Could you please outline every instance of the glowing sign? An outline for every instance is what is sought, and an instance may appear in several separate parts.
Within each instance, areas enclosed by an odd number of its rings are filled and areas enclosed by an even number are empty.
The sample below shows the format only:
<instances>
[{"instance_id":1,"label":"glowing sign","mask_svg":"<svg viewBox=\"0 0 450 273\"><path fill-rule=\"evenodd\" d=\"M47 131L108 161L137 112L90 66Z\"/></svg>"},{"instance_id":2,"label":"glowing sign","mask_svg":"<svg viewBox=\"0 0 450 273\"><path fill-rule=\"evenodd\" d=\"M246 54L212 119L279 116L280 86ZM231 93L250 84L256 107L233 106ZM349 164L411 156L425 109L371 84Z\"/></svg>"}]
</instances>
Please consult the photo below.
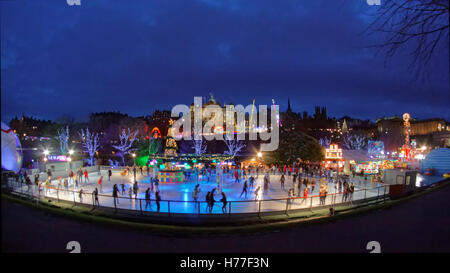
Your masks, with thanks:
<instances>
[{"instance_id":1,"label":"glowing sign","mask_svg":"<svg viewBox=\"0 0 450 273\"><path fill-rule=\"evenodd\" d=\"M325 149L326 153L325 154L325 158L328 159L341 159L343 158L342 153L342 149L339 148L337 144L331 144L329 148Z\"/></svg>"},{"instance_id":2,"label":"glowing sign","mask_svg":"<svg viewBox=\"0 0 450 273\"><path fill-rule=\"evenodd\" d=\"M51 155L47 156L47 158L49 161L70 161L70 158L64 155Z\"/></svg>"}]
</instances>

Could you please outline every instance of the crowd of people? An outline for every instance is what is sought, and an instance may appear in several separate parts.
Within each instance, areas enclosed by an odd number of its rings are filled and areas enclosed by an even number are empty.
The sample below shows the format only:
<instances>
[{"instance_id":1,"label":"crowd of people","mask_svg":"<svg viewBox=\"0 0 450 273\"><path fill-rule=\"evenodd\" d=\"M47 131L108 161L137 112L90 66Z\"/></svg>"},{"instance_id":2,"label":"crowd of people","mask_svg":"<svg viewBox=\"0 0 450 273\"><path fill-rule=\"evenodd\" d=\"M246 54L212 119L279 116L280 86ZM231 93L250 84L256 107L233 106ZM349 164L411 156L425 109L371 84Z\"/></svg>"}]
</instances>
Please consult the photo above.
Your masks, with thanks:
<instances>
[{"instance_id":1,"label":"crowd of people","mask_svg":"<svg viewBox=\"0 0 450 273\"><path fill-rule=\"evenodd\" d=\"M89 174L87 170L80 167L77 171L71 170L67 173L67 177L58 176L56 180L56 185L52 184L52 170L50 169L46 171L47 176L43 182L39 173L33 174L35 175L28 174L26 169L22 169L16 173L4 173L3 181L8 181L8 178L12 176L14 180L22 185L26 185L28 193L32 191L34 185L37 189L39 195L43 193L46 195L50 195L53 189L57 194L61 193L77 192L78 198L81 204L83 201L83 196L88 193L82 188L90 183ZM115 205L119 204L119 197L128 197L131 203L134 194L134 199L138 199L139 189L139 185L136 179L136 173L139 168L142 175L143 175L146 168L134 166L134 167L127 166L126 169L129 170L129 174L134 173L134 182L132 186L127 186L123 181L120 185L120 190L118 185L114 183L112 190L112 195ZM158 213L160 210L160 204L161 198L159 190L159 181L155 178L150 178L151 181L150 186L145 193L145 198L146 202L145 207L146 210L149 206L151 210L151 192L154 192L155 196L155 202ZM100 206L99 196L103 191L103 176L100 175L99 180L96 182L98 186L94 188L91 194L94 206ZM111 181L112 169L107 169L108 181ZM147 167L147 171L151 170ZM128 187L128 191L125 189Z\"/></svg>"},{"instance_id":2,"label":"crowd of people","mask_svg":"<svg viewBox=\"0 0 450 273\"><path fill-rule=\"evenodd\" d=\"M228 176L233 183L242 184L242 190L239 197L247 200L251 194L253 200L261 200L262 196L273 190L270 176L279 175L280 190L287 192L288 203L289 207L295 200L299 200L299 204L304 204L311 195L319 195L319 205L325 205L330 187L334 187L334 192L342 194L342 202L352 202L355 185L346 177L330 170L322 168L318 165L299 164L292 166L273 166L269 167L255 166L238 167L226 165L221 167L223 176ZM160 209L161 194L159 188L159 182L150 166L126 166L121 175L134 176L134 182L130 184L114 184L112 188L112 196L116 207L120 199L125 197L131 201L139 198L139 183L137 179L137 172L144 176L144 172L149 177L150 185L144 192L144 210L152 209L152 200L154 200L159 213ZM69 192L71 188L78 191L79 200L83 203L83 195L88 194L82 187L90 183L89 172L85 169L80 168L76 171L70 170L66 178L58 176L56 187L52 183L52 170L47 170L47 177L43 183L38 174L34 174L34 183L24 169L16 174L16 180L28 186L28 192L33 184L37 186L39 193L44 189L47 196L52 189L64 192ZM218 186L205 194L206 211L211 213L215 203L216 189L220 192L220 201L222 205L222 212L227 214L227 196ZM201 168L195 168L190 171L186 171L185 177L198 176L206 176L209 181L216 173L217 168L210 166L205 166ZM103 192L103 176L100 175L97 185L91 193L94 205L99 206L98 196ZM198 182L192 193L192 199L195 203L195 208L199 208L200 186ZM108 168L107 172L108 182L111 182L112 170ZM261 185L255 185L259 175L263 176ZM191 182L187 178L185 182Z\"/></svg>"}]
</instances>

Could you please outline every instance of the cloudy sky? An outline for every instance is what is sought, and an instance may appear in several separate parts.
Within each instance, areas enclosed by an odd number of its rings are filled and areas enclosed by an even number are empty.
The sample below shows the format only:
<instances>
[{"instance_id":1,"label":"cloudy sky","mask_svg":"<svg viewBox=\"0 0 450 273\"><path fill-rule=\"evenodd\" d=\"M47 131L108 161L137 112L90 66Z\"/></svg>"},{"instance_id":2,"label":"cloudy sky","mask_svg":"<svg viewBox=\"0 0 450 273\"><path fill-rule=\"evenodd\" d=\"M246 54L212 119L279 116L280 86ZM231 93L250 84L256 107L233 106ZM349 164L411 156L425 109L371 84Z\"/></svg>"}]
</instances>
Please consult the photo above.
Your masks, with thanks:
<instances>
[{"instance_id":1,"label":"cloudy sky","mask_svg":"<svg viewBox=\"0 0 450 273\"><path fill-rule=\"evenodd\" d=\"M191 104L194 95L208 97L211 92L219 102L249 104L255 99L257 104L270 104L272 99L285 111L288 96L294 111L313 111L316 105L327 106L329 115L339 117L346 115L366 119L410 113L412 117L422 118L443 117L450 120L449 74L448 46L441 44L427 69L431 77L419 80L413 78L409 66L411 59L406 52L388 60L368 46L380 41L380 37L363 33L377 7L367 5L365 0L316 0L312 1L274 0L243 1L231 0L147 0L143 1L81 0L81 6L68 6L65 0L1 0L1 77L2 121L8 122L12 117L24 114L46 119L54 119L67 113L79 120L85 120L90 112L119 110L134 116L150 114L156 109L170 109L176 104Z\"/></svg>"}]
</instances>

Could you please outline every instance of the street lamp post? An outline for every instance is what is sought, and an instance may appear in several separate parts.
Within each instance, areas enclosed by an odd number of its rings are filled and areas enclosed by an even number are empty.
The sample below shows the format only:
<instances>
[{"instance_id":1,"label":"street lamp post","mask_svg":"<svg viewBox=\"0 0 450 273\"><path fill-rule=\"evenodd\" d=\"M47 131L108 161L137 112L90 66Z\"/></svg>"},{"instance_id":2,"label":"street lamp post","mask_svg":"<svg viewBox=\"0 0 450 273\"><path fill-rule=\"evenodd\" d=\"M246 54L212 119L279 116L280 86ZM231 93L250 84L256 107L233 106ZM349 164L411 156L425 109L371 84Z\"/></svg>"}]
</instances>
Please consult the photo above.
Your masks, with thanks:
<instances>
[{"instance_id":1,"label":"street lamp post","mask_svg":"<svg viewBox=\"0 0 450 273\"><path fill-rule=\"evenodd\" d=\"M69 170L72 170L72 161L71 157L68 157L67 161L68 161L69 166Z\"/></svg>"},{"instance_id":2,"label":"street lamp post","mask_svg":"<svg viewBox=\"0 0 450 273\"><path fill-rule=\"evenodd\" d=\"M261 151L260 150L257 154L258 161L258 165L262 165L262 159L263 155Z\"/></svg>"},{"instance_id":3,"label":"street lamp post","mask_svg":"<svg viewBox=\"0 0 450 273\"><path fill-rule=\"evenodd\" d=\"M71 157L74 153L74 152L71 148L68 153L69 153L68 161L69 165L69 170L72 170L72 161Z\"/></svg>"},{"instance_id":4,"label":"street lamp post","mask_svg":"<svg viewBox=\"0 0 450 273\"><path fill-rule=\"evenodd\" d=\"M49 150L47 149L46 148L43 152L44 156L43 161L46 162L47 162L48 158L47 158L49 154ZM43 165L44 165L44 169L47 170L47 166L45 162ZM38 168L41 169L41 167Z\"/></svg>"}]
</instances>

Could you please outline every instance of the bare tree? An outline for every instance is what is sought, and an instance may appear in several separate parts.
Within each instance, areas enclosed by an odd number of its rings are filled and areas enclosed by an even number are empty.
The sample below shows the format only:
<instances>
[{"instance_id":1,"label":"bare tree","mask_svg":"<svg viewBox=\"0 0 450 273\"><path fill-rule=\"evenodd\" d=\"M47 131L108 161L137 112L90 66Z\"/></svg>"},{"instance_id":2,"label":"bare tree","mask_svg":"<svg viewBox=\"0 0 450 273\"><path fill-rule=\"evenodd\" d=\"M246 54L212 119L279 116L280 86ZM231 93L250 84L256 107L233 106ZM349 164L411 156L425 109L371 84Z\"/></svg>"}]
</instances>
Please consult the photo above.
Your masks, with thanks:
<instances>
[{"instance_id":1,"label":"bare tree","mask_svg":"<svg viewBox=\"0 0 450 273\"><path fill-rule=\"evenodd\" d=\"M435 51L439 43L444 43L448 48L449 36L449 0L383 0L377 13L376 18L370 25L368 29L369 33L386 33L385 41L374 46L385 52L388 58L392 57L399 51L403 50L410 44L416 42L411 53L413 57L412 66L417 73L421 71L424 66L428 64Z\"/></svg>"},{"instance_id":2,"label":"bare tree","mask_svg":"<svg viewBox=\"0 0 450 273\"><path fill-rule=\"evenodd\" d=\"M330 146L331 142L331 138L325 136L325 137L320 138L319 140L319 144L325 148L328 148Z\"/></svg>"},{"instance_id":3,"label":"bare tree","mask_svg":"<svg viewBox=\"0 0 450 273\"><path fill-rule=\"evenodd\" d=\"M94 165L94 156L97 151L99 147L99 138L98 133L91 133L87 127L85 132L82 128L79 132L80 137L82 141L82 146L84 151L89 154L90 159L89 160L89 165L92 166Z\"/></svg>"},{"instance_id":4,"label":"bare tree","mask_svg":"<svg viewBox=\"0 0 450 273\"><path fill-rule=\"evenodd\" d=\"M197 155L201 155L205 153L206 153L207 148L206 139L205 141L201 135L200 135L198 131L194 130L193 147L195 150L195 154ZM199 138L198 140L196 139Z\"/></svg>"},{"instance_id":5,"label":"bare tree","mask_svg":"<svg viewBox=\"0 0 450 273\"><path fill-rule=\"evenodd\" d=\"M351 134L348 133L343 135L343 146L345 149L354 150L362 150L366 147L367 143L367 141L366 137L362 136L363 135Z\"/></svg>"},{"instance_id":6,"label":"bare tree","mask_svg":"<svg viewBox=\"0 0 450 273\"><path fill-rule=\"evenodd\" d=\"M138 135L139 130L137 130L133 132L132 133L128 127L127 133L125 129L123 129L121 134L119 135L120 141L119 145L111 145L120 152L116 153L121 157L123 165L124 167L125 165L124 155L128 154L131 150L132 152L132 145L136 138L137 133Z\"/></svg>"},{"instance_id":7,"label":"bare tree","mask_svg":"<svg viewBox=\"0 0 450 273\"><path fill-rule=\"evenodd\" d=\"M242 141L232 138L228 137L228 135L225 135L224 141L228 149L228 150L223 153L226 154L234 156L238 155L238 154L245 146L246 145Z\"/></svg>"},{"instance_id":8,"label":"bare tree","mask_svg":"<svg viewBox=\"0 0 450 273\"><path fill-rule=\"evenodd\" d=\"M69 132L69 126L67 126L61 130L58 129L56 139L58 140L60 148L61 154L66 154L68 150Z\"/></svg>"}]
</instances>

